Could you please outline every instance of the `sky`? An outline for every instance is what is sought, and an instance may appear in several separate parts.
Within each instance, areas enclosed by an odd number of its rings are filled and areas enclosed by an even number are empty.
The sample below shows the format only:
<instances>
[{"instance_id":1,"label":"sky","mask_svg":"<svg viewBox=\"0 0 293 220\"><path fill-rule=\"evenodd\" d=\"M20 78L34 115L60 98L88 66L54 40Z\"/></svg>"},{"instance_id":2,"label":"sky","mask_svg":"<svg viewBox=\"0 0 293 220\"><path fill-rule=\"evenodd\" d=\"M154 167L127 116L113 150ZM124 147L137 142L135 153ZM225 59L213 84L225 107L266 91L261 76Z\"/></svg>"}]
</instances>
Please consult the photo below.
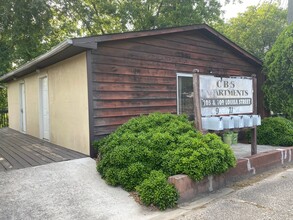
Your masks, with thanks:
<instances>
[{"instance_id":1,"label":"sky","mask_svg":"<svg viewBox=\"0 0 293 220\"><path fill-rule=\"evenodd\" d=\"M241 5L240 3L232 4L232 3L225 5L225 0L219 0L222 5L224 5L222 8L225 12L224 16L225 20L228 20L233 17L236 17L238 13L241 13L247 10L245 9L249 6L262 4L264 2L279 2L281 3L281 7L286 8L287 8L288 0L242 0L242 1Z\"/></svg>"}]
</instances>

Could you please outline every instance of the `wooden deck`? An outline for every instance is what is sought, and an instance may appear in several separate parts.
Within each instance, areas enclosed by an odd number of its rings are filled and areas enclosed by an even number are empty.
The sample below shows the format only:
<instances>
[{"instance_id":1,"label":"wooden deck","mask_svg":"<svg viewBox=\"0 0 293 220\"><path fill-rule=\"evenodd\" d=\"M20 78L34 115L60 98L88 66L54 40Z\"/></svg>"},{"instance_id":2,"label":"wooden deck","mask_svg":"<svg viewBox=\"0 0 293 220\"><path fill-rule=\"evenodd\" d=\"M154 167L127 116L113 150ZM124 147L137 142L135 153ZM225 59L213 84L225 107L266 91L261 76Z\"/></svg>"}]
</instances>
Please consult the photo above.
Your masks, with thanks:
<instances>
[{"instance_id":1,"label":"wooden deck","mask_svg":"<svg viewBox=\"0 0 293 220\"><path fill-rule=\"evenodd\" d=\"M9 128L0 128L0 171L7 171L17 169L42 165L54 162L58 162L75 159L87 157L86 155L67 149L51 143L45 141L19 132Z\"/></svg>"}]
</instances>

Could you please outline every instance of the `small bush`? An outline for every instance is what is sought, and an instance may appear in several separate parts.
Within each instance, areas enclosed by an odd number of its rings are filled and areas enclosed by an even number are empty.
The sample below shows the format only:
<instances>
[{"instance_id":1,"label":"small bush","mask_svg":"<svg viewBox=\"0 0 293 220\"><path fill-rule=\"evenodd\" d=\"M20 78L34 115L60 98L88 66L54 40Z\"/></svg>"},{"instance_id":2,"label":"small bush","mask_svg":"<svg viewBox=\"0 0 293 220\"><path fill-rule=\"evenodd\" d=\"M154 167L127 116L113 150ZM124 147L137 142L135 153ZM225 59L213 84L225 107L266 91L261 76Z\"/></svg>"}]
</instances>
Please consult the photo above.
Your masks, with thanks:
<instances>
[{"instance_id":1,"label":"small bush","mask_svg":"<svg viewBox=\"0 0 293 220\"><path fill-rule=\"evenodd\" d=\"M135 190L136 186L141 185L145 178L152 182L150 175L153 170L161 170L165 175L186 174L195 180L200 180L209 175L222 173L236 164L236 160L232 151L228 145L224 144L218 136L214 134L203 135L195 130L193 126L184 115L178 115L156 113L146 116L141 116L130 120L107 137L95 144L100 154L101 159L97 166L97 169L108 184L115 186L119 185L129 191ZM173 204L166 196L159 197L148 197L156 200L149 201L154 204L160 204L160 208L167 207L171 207L163 204ZM159 195L163 195L169 191L169 185L163 184L156 193ZM151 176L158 178L158 174L152 174ZM142 199L143 202L149 203L147 199ZM166 181L166 176L163 180Z\"/></svg>"},{"instance_id":2,"label":"small bush","mask_svg":"<svg viewBox=\"0 0 293 220\"><path fill-rule=\"evenodd\" d=\"M280 117L270 117L262 120L262 125L258 127L257 128L257 143L260 144L266 145L281 146L293 146L293 122L287 119Z\"/></svg>"},{"instance_id":3,"label":"small bush","mask_svg":"<svg viewBox=\"0 0 293 220\"><path fill-rule=\"evenodd\" d=\"M144 204L148 206L152 204L159 208L160 210L164 210L167 208L171 208L175 206L178 198L178 194L177 191L174 186L168 183L166 179L167 179L166 175L161 171L152 171L147 179L144 180L140 185L136 187L136 189L139 194L141 200Z\"/></svg>"}]
</instances>

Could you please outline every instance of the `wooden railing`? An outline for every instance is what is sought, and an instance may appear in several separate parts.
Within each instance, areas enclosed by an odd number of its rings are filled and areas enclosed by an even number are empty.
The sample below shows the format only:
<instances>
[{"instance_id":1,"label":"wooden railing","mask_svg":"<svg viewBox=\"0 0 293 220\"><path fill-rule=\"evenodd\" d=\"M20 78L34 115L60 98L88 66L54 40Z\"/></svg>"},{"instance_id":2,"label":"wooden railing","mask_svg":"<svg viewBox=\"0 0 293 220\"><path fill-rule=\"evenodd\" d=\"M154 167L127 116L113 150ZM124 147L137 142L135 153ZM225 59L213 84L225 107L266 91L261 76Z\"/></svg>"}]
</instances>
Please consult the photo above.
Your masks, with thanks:
<instances>
[{"instance_id":1,"label":"wooden railing","mask_svg":"<svg viewBox=\"0 0 293 220\"><path fill-rule=\"evenodd\" d=\"M6 109L0 109L0 128L7 127L8 127L8 121L9 123L8 118L8 110Z\"/></svg>"}]
</instances>

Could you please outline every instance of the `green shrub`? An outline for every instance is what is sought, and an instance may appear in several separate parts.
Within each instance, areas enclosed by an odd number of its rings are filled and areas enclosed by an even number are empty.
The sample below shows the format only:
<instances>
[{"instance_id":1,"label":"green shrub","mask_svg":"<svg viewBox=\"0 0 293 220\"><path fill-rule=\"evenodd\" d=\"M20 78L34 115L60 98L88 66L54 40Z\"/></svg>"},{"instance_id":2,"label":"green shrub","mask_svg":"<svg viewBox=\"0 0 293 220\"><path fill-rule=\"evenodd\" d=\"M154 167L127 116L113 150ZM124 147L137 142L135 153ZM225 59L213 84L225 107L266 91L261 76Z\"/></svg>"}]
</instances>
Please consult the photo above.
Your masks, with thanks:
<instances>
[{"instance_id":1,"label":"green shrub","mask_svg":"<svg viewBox=\"0 0 293 220\"><path fill-rule=\"evenodd\" d=\"M119 178L121 186L128 191L132 190L146 178L147 178L151 170L140 162L136 162L129 165L130 166L126 168L121 170L121 171L119 174Z\"/></svg>"},{"instance_id":2,"label":"green shrub","mask_svg":"<svg viewBox=\"0 0 293 220\"><path fill-rule=\"evenodd\" d=\"M195 180L200 180L209 175L214 174L219 174L224 172L235 165L236 161L233 152L230 147L222 142L221 138L214 134L208 134L196 139L187 135L184 135L179 139L178 148L174 150L167 152L163 157L162 169L168 174L171 175L182 173L186 174Z\"/></svg>"},{"instance_id":3,"label":"green shrub","mask_svg":"<svg viewBox=\"0 0 293 220\"><path fill-rule=\"evenodd\" d=\"M189 122L186 116L180 115L154 113L147 116L141 116L130 120L107 137L94 144L99 152L101 159L97 166L97 169L108 184L115 186L119 185L129 191L135 190L135 187L141 184L144 180L148 178L151 172L155 170L162 170L165 175L186 174L195 180L200 180L209 175L222 173L236 164L236 160L230 147L222 142L220 138L214 134L203 135L195 130L193 124ZM151 201L152 204L169 203L171 201L163 201L168 198L158 197L161 201ZM161 195L170 189L159 188ZM143 198L142 201L147 201ZM164 207L164 205L159 206Z\"/></svg>"},{"instance_id":4,"label":"green shrub","mask_svg":"<svg viewBox=\"0 0 293 220\"><path fill-rule=\"evenodd\" d=\"M287 119L280 117L270 117L262 120L262 125L257 127L257 143L260 144L278 146L293 146L293 122Z\"/></svg>"},{"instance_id":5,"label":"green shrub","mask_svg":"<svg viewBox=\"0 0 293 220\"><path fill-rule=\"evenodd\" d=\"M147 179L144 180L140 185L136 187L136 189L139 194L141 200L144 204L148 206L152 204L156 206L161 210L165 210L167 208L171 208L175 206L178 198L178 194L177 191L174 186L168 183L166 179L167 178L165 174L161 171L152 171Z\"/></svg>"}]
</instances>

